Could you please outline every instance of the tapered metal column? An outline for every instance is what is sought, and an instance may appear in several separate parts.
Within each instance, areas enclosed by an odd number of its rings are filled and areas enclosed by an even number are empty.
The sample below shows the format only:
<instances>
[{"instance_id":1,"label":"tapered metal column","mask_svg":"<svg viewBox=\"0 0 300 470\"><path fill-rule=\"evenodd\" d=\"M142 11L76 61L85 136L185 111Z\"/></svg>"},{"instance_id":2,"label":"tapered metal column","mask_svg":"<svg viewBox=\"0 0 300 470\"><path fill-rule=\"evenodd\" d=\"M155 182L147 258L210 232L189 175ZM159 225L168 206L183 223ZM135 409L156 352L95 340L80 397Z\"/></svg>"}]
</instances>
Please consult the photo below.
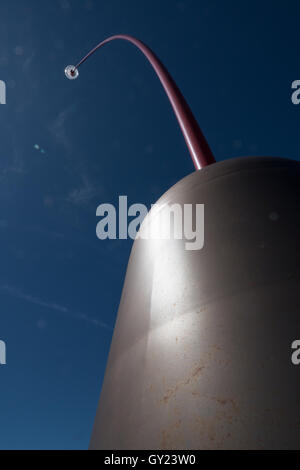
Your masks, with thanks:
<instances>
[{"instance_id":1,"label":"tapered metal column","mask_svg":"<svg viewBox=\"0 0 300 470\"><path fill-rule=\"evenodd\" d=\"M292 342L300 337L300 163L288 160L261 157L229 160L211 165L186 177L166 192L158 202L158 211L149 213L143 224L155 228L160 221L168 218L168 208L173 204L205 204L204 248L188 252L182 240L135 240L131 253L90 446L97 449L300 449L299 425L300 421L300 367L292 364Z\"/></svg>"}]
</instances>

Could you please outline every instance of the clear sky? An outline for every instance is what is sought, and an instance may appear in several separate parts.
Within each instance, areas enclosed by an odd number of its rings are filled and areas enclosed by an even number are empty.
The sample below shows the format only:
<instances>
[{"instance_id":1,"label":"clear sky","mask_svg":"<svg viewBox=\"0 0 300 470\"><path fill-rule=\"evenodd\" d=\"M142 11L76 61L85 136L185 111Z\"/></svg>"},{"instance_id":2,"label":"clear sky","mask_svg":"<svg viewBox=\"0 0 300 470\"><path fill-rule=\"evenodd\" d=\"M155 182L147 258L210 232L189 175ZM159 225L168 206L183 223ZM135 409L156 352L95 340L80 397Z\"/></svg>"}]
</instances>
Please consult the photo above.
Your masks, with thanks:
<instances>
[{"instance_id":1,"label":"clear sky","mask_svg":"<svg viewBox=\"0 0 300 470\"><path fill-rule=\"evenodd\" d=\"M129 204L137 202L150 206L173 184L194 170L193 166L170 106L153 71L141 54L130 44L117 41L106 46L81 67L79 80L71 82L64 77L64 67L77 61L99 41L112 34L127 33L140 38L152 48L166 65L189 102L218 161L243 155L270 155L299 159L300 108L291 103L291 82L300 78L298 46L300 3L296 1L256 0L240 2L229 0L37 0L2 0L0 6L0 78L7 84L7 105L0 105L0 338L7 344L7 365L0 365L0 449L87 449L100 391L127 263L132 244L131 240L100 241L96 236L96 207L102 203L117 203L119 195L127 195Z\"/></svg>"}]
</instances>

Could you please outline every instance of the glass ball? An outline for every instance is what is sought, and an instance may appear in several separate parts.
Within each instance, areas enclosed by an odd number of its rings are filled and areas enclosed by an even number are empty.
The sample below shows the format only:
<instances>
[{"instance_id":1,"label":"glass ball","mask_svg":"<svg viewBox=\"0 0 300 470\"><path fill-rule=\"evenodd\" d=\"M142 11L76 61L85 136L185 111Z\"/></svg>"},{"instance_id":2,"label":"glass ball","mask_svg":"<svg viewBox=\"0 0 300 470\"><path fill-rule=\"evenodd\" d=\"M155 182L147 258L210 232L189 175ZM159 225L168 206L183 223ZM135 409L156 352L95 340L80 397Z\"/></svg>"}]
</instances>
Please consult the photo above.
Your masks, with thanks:
<instances>
[{"instance_id":1,"label":"glass ball","mask_svg":"<svg viewBox=\"0 0 300 470\"><path fill-rule=\"evenodd\" d=\"M77 68L76 67L72 65L68 65L65 69L65 74L68 79L73 80L77 78L79 74L79 72Z\"/></svg>"}]
</instances>

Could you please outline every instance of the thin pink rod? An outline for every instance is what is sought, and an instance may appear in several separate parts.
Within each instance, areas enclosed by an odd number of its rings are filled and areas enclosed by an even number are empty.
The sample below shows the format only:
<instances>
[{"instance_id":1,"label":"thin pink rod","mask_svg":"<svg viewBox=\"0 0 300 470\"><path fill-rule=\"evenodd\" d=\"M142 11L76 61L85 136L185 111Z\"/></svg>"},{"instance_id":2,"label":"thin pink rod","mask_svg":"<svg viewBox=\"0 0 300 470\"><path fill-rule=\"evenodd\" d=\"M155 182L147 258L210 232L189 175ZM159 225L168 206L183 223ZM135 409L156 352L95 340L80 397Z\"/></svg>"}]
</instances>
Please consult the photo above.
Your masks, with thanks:
<instances>
[{"instance_id":1,"label":"thin pink rod","mask_svg":"<svg viewBox=\"0 0 300 470\"><path fill-rule=\"evenodd\" d=\"M215 159L203 134L190 108L176 84L165 67L152 51L143 43L137 39L128 35L114 35L101 42L88 53L75 67L78 68L97 50L107 43L116 39L120 39L128 41L137 46L146 57L154 69L159 78L162 85L170 101L176 116L184 137L196 170L215 162Z\"/></svg>"}]
</instances>

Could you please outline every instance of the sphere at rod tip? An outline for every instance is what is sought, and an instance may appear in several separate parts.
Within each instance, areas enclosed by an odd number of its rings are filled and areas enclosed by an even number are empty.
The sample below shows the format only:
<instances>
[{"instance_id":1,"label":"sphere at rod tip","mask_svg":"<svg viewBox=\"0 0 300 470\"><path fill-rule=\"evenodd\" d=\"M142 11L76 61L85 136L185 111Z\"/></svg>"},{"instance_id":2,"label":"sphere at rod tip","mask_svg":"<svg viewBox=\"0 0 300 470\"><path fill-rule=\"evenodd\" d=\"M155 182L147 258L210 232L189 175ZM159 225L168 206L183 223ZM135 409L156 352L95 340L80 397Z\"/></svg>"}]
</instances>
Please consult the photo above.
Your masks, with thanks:
<instances>
[{"instance_id":1,"label":"sphere at rod tip","mask_svg":"<svg viewBox=\"0 0 300 470\"><path fill-rule=\"evenodd\" d=\"M79 72L77 68L73 65L68 65L65 69L65 74L68 79L73 80L77 78L79 74Z\"/></svg>"}]
</instances>

